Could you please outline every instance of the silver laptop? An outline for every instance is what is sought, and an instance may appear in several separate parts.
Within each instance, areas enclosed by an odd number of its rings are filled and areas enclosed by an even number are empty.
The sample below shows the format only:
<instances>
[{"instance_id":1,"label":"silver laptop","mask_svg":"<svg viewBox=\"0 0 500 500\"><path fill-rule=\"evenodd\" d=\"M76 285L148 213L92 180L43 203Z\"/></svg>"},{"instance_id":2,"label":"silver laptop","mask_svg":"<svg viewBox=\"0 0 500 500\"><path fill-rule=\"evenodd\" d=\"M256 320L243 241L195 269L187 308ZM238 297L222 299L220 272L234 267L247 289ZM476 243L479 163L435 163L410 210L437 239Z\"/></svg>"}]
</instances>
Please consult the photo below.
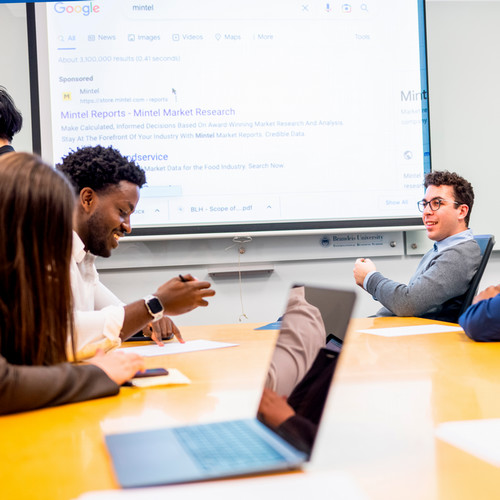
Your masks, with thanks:
<instances>
[{"instance_id":1,"label":"silver laptop","mask_svg":"<svg viewBox=\"0 0 500 500\"><path fill-rule=\"evenodd\" d=\"M310 369L289 397L289 403L295 398L299 402L291 431L287 431L288 420L275 429L262 423L262 413L258 412L254 418L152 430L107 435L105 439L119 484L123 487L140 487L188 482L285 470L296 469L309 460L338 357L339 353L323 347ZM336 327L335 338L344 339L355 300L355 293L351 291L311 287L305 287L306 301L309 289L313 293L314 305L325 319L336 317L338 325L343 325L343 331ZM300 434L302 426L296 424L304 424L304 435Z\"/></svg>"}]
</instances>

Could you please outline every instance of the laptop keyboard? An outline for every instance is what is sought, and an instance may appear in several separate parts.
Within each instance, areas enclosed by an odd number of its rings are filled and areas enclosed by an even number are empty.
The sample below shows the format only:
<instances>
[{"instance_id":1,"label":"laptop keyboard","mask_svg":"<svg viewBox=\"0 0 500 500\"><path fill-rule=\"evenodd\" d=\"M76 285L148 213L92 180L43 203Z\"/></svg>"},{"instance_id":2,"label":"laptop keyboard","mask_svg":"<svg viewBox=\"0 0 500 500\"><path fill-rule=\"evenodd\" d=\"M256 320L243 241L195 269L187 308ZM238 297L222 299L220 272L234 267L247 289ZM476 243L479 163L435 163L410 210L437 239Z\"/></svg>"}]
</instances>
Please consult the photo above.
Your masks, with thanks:
<instances>
[{"instance_id":1,"label":"laptop keyboard","mask_svg":"<svg viewBox=\"0 0 500 500\"><path fill-rule=\"evenodd\" d=\"M238 468L248 468L270 464L284 460L283 456L275 450L242 421L229 421L204 425L176 428L172 429L178 439L202 469L209 472L231 470Z\"/></svg>"}]
</instances>

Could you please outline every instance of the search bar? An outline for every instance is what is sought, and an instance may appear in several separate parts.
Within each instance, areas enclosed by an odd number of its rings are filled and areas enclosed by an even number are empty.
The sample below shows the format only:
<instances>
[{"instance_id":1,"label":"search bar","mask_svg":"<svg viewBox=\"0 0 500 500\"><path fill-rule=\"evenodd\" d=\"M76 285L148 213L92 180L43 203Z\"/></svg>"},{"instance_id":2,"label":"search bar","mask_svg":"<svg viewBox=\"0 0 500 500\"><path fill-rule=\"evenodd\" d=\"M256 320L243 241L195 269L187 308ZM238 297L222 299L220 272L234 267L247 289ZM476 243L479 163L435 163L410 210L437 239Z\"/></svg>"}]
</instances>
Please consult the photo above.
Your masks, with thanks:
<instances>
[{"instance_id":1,"label":"search bar","mask_svg":"<svg viewBox=\"0 0 500 500\"><path fill-rule=\"evenodd\" d=\"M314 0L254 0L250 1L223 0L126 0L124 9L128 18L132 19L151 20L256 20L260 19L273 20L317 20L362 18L371 13L371 7L368 2L360 0L351 1L347 0L342 3L337 3Z\"/></svg>"}]
</instances>

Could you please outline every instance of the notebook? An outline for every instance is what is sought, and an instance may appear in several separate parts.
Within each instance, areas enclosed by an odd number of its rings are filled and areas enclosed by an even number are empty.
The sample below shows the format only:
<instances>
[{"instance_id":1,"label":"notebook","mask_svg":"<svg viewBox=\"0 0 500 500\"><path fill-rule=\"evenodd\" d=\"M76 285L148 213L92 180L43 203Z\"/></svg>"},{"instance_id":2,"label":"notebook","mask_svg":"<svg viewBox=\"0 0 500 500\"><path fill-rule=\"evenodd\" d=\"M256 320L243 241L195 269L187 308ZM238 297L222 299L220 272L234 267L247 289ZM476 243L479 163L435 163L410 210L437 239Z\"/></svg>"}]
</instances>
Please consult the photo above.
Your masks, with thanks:
<instances>
[{"instance_id":1,"label":"notebook","mask_svg":"<svg viewBox=\"0 0 500 500\"><path fill-rule=\"evenodd\" d=\"M293 432L289 434L267 426L259 420L259 411L254 418L234 420L203 424L106 435L105 440L119 484L123 487L138 487L190 482L229 477L296 469L309 460L313 449L316 432L312 433L312 444L304 446L304 441ZM324 319L339 316L338 324L344 325L344 331L336 330L336 337L344 339L355 299L355 292L314 287L314 301ZM317 362L330 364L329 377L322 385L322 390L313 394L315 402L313 410L322 413L339 353L322 348L310 371ZM308 372L298 386L302 391L309 388L307 381ZM319 413L311 424L317 432L321 417ZM320 393L322 401L317 400Z\"/></svg>"}]
</instances>

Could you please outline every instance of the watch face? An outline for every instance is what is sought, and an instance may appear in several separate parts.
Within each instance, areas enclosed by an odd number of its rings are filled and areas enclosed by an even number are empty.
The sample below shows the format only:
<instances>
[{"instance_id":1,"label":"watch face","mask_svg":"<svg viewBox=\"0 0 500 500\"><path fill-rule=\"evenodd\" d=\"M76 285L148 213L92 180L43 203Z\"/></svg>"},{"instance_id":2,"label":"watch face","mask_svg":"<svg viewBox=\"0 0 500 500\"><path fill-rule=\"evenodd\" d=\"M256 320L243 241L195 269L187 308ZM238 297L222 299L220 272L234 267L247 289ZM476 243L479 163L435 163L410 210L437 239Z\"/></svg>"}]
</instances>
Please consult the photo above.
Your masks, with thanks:
<instances>
[{"instance_id":1,"label":"watch face","mask_svg":"<svg viewBox=\"0 0 500 500\"><path fill-rule=\"evenodd\" d=\"M162 304L158 298L155 297L148 300L148 305L152 313L155 314L162 312L163 310Z\"/></svg>"}]
</instances>

